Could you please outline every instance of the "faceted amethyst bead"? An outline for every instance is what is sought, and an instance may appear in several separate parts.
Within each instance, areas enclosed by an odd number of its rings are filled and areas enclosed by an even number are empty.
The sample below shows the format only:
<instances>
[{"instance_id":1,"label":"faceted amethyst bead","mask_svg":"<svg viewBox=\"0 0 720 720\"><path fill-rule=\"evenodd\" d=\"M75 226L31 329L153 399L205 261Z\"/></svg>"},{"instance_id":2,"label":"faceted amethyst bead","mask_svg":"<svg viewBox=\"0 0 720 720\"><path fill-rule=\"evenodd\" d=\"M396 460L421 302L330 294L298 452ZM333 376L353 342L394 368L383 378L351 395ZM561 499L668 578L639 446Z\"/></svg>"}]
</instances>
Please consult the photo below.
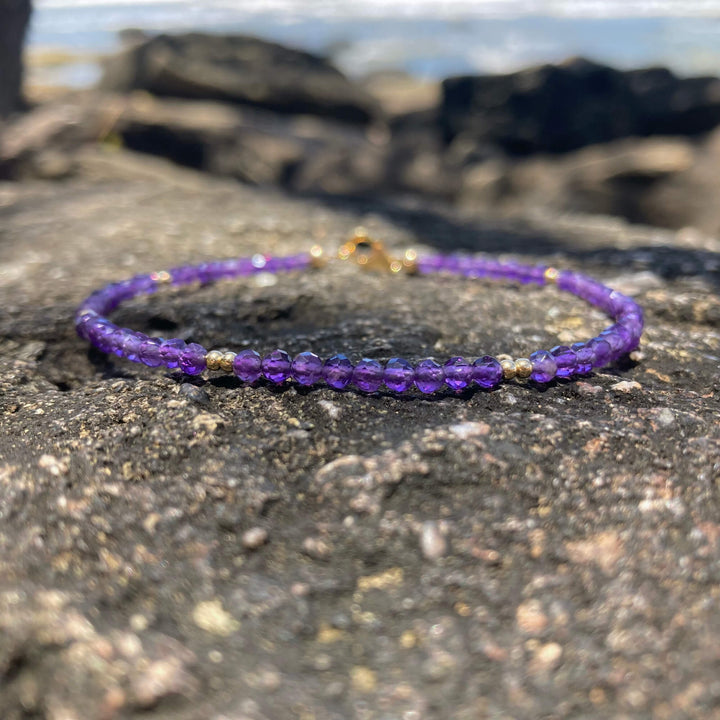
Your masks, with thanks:
<instances>
[{"instance_id":1,"label":"faceted amethyst bead","mask_svg":"<svg viewBox=\"0 0 720 720\"><path fill-rule=\"evenodd\" d=\"M461 391L469 385L472 379L473 372L473 368L464 358L455 356L449 359L444 365L445 382L452 390Z\"/></svg>"},{"instance_id":2,"label":"faceted amethyst bead","mask_svg":"<svg viewBox=\"0 0 720 720\"><path fill-rule=\"evenodd\" d=\"M290 375L291 365L291 359L287 352L277 349L264 357L262 361L262 370L264 377L276 384L280 384L286 380Z\"/></svg>"},{"instance_id":3,"label":"faceted amethyst bead","mask_svg":"<svg viewBox=\"0 0 720 720\"><path fill-rule=\"evenodd\" d=\"M352 378L354 368L350 360L343 354L337 354L328 359L323 366L323 376L327 384L334 389L343 389L348 385Z\"/></svg>"},{"instance_id":4,"label":"faceted amethyst bead","mask_svg":"<svg viewBox=\"0 0 720 720\"><path fill-rule=\"evenodd\" d=\"M415 377L415 373L413 367L407 360L400 358L392 358L386 363L383 381L387 388L396 392L405 392L411 388Z\"/></svg>"},{"instance_id":5,"label":"faceted amethyst bead","mask_svg":"<svg viewBox=\"0 0 720 720\"><path fill-rule=\"evenodd\" d=\"M233 363L233 373L242 381L248 383L254 383L260 378L262 371L262 359L259 353L250 349L239 351L235 357Z\"/></svg>"},{"instance_id":6,"label":"faceted amethyst bead","mask_svg":"<svg viewBox=\"0 0 720 720\"><path fill-rule=\"evenodd\" d=\"M590 340L587 344L593 354L592 366L595 368L599 368L607 365L610 361L611 352L612 352L610 345L606 342L604 338L596 337Z\"/></svg>"},{"instance_id":7,"label":"faceted amethyst bead","mask_svg":"<svg viewBox=\"0 0 720 720\"><path fill-rule=\"evenodd\" d=\"M422 393L429 394L437 391L443 386L445 379L445 375L442 367L437 363L431 359L424 359L415 367L415 385Z\"/></svg>"},{"instance_id":8,"label":"faceted amethyst bead","mask_svg":"<svg viewBox=\"0 0 720 720\"><path fill-rule=\"evenodd\" d=\"M546 383L551 381L555 377L557 368L555 358L548 351L542 350L538 350L530 355L529 359L532 364L532 372L530 377L533 381L541 383Z\"/></svg>"},{"instance_id":9,"label":"faceted amethyst bead","mask_svg":"<svg viewBox=\"0 0 720 720\"><path fill-rule=\"evenodd\" d=\"M352 376L352 382L358 388L366 392L374 392L379 389L383 381L383 366L376 360L367 358L363 358L354 368Z\"/></svg>"},{"instance_id":10,"label":"faceted amethyst bead","mask_svg":"<svg viewBox=\"0 0 720 720\"><path fill-rule=\"evenodd\" d=\"M196 343L189 343L181 352L179 358L179 366L182 371L189 375L199 375L206 367L206 361L205 357L207 353L206 349Z\"/></svg>"},{"instance_id":11,"label":"faceted amethyst bead","mask_svg":"<svg viewBox=\"0 0 720 720\"><path fill-rule=\"evenodd\" d=\"M123 344L128 333L133 332L125 328L117 328L108 339L109 352L111 352L117 356L122 357L123 353Z\"/></svg>"},{"instance_id":12,"label":"faceted amethyst bead","mask_svg":"<svg viewBox=\"0 0 720 720\"><path fill-rule=\"evenodd\" d=\"M624 327L618 325L614 325L600 333L599 337L605 340L611 347L610 361L614 361L626 354L630 343L630 335Z\"/></svg>"},{"instance_id":13,"label":"faceted amethyst bead","mask_svg":"<svg viewBox=\"0 0 720 720\"><path fill-rule=\"evenodd\" d=\"M199 271L196 266L179 266L168 271L171 277L171 284L177 286L191 284L199 279L198 275Z\"/></svg>"},{"instance_id":14,"label":"faceted amethyst bead","mask_svg":"<svg viewBox=\"0 0 720 720\"><path fill-rule=\"evenodd\" d=\"M323 365L322 360L315 354L311 352L302 352L296 356L292 363L291 372L294 379L302 385L310 386L316 383L321 378Z\"/></svg>"},{"instance_id":15,"label":"faceted amethyst bead","mask_svg":"<svg viewBox=\"0 0 720 720\"><path fill-rule=\"evenodd\" d=\"M182 339L175 338L164 340L161 344L159 352L162 363L165 367L172 369L179 367L179 359L180 355L187 345Z\"/></svg>"},{"instance_id":16,"label":"faceted amethyst bead","mask_svg":"<svg viewBox=\"0 0 720 720\"><path fill-rule=\"evenodd\" d=\"M113 334L118 328L115 324L104 318L99 318L89 323L88 329L88 338L95 347L102 352L109 353L113 351L113 346L111 338Z\"/></svg>"},{"instance_id":17,"label":"faceted amethyst bead","mask_svg":"<svg viewBox=\"0 0 720 720\"><path fill-rule=\"evenodd\" d=\"M557 368L556 373L557 377L565 378L570 376L576 372L577 358L577 354L574 349L567 346L560 345L552 348L549 353L554 357Z\"/></svg>"},{"instance_id":18,"label":"faceted amethyst bead","mask_svg":"<svg viewBox=\"0 0 720 720\"><path fill-rule=\"evenodd\" d=\"M644 324L642 318L639 314L629 313L624 315L619 319L618 324L622 325L635 339L639 339L642 334Z\"/></svg>"},{"instance_id":19,"label":"faceted amethyst bead","mask_svg":"<svg viewBox=\"0 0 720 720\"><path fill-rule=\"evenodd\" d=\"M139 353L141 362L150 367L157 367L163 364L160 352L161 339L153 337L150 337L140 345Z\"/></svg>"},{"instance_id":20,"label":"faceted amethyst bead","mask_svg":"<svg viewBox=\"0 0 720 720\"><path fill-rule=\"evenodd\" d=\"M496 358L486 355L474 361L473 365L472 378L478 385L484 388L493 388L501 383L503 376L503 370L501 364Z\"/></svg>"},{"instance_id":21,"label":"faceted amethyst bead","mask_svg":"<svg viewBox=\"0 0 720 720\"><path fill-rule=\"evenodd\" d=\"M79 337L85 340L89 340L88 332L92 321L98 317L94 311L90 311L84 313L76 318L76 331Z\"/></svg>"},{"instance_id":22,"label":"faceted amethyst bead","mask_svg":"<svg viewBox=\"0 0 720 720\"><path fill-rule=\"evenodd\" d=\"M593 353L591 348L587 344L580 342L572 344L571 348L576 352L576 360L574 373L582 375L589 374L592 368Z\"/></svg>"},{"instance_id":23,"label":"faceted amethyst bead","mask_svg":"<svg viewBox=\"0 0 720 720\"><path fill-rule=\"evenodd\" d=\"M129 360L135 362L140 362L140 349L143 342L148 339L148 336L143 333L126 329L128 331L122 345L122 355Z\"/></svg>"}]
</instances>

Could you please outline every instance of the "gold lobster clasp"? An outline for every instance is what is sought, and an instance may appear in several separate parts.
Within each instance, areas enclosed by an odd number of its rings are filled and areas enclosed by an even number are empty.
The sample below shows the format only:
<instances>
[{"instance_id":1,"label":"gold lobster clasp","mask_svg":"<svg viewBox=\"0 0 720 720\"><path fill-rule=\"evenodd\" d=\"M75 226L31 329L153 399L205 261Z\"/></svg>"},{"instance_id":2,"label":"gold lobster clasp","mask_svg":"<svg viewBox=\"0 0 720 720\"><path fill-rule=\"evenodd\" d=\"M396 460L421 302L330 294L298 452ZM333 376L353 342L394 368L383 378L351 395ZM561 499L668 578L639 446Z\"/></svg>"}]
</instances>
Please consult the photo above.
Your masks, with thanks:
<instances>
[{"instance_id":1,"label":"gold lobster clasp","mask_svg":"<svg viewBox=\"0 0 720 720\"><path fill-rule=\"evenodd\" d=\"M411 263L415 258L407 253L405 259L398 259L391 256L381 241L371 239L364 228L360 227L355 229L353 238L342 245L338 252L338 259L350 261L365 269L376 272L382 272L399 273L403 270L412 270Z\"/></svg>"}]
</instances>

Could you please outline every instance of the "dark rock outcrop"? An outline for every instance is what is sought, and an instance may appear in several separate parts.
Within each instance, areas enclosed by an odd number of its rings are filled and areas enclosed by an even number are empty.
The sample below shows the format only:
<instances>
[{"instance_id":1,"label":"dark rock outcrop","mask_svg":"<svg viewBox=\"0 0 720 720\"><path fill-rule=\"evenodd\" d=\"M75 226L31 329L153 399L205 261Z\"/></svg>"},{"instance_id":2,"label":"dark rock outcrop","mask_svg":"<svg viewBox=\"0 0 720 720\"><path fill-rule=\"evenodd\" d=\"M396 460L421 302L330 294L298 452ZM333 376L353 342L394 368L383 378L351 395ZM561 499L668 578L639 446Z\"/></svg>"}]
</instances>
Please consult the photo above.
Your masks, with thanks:
<instances>
[{"instance_id":1,"label":"dark rock outcrop","mask_svg":"<svg viewBox=\"0 0 720 720\"><path fill-rule=\"evenodd\" d=\"M710 718L717 709L718 587L720 544L718 358L720 354L720 248L701 237L549 215L543 220L479 221L452 209L407 209L400 205L302 202L180 168L155 158L92 147L83 150L79 177L65 182L0 183L0 697L2 720L153 720L417 717L429 720L496 718ZM403 397L316 388L245 386L224 375L189 379L90 351L71 327L74 307L92 289L138 272L229 256L301 252L317 241L335 248L360 221L397 251L412 244L426 251L484 250L585 271L634 296L647 312L641 359L544 388L513 381L492 392ZM377 357L525 352L597 333L603 321L584 305L548 288L518 287L450 277L379 276L339 263L320 271L278 276L276 285L251 281L163 291L119 309L113 318L142 331L191 337L212 346L272 348Z\"/></svg>"},{"instance_id":2,"label":"dark rock outcrop","mask_svg":"<svg viewBox=\"0 0 720 720\"><path fill-rule=\"evenodd\" d=\"M680 79L664 68L625 72L577 58L560 65L546 65L506 75L457 77L444 80L440 122L445 141L449 144L460 138L480 146L497 147L509 155L525 156L537 153L561 153L626 137L660 135L695 135L710 131L720 123L720 80L716 78Z\"/></svg>"},{"instance_id":3,"label":"dark rock outcrop","mask_svg":"<svg viewBox=\"0 0 720 720\"><path fill-rule=\"evenodd\" d=\"M358 85L350 81L326 60L315 55L248 36L226 36L191 33L183 35L160 35L134 45L108 61L101 87L112 92L143 90L159 96L222 101L264 108L279 113L295 115L303 114L316 115L356 124L367 124L377 119L380 113L378 104Z\"/></svg>"},{"instance_id":4,"label":"dark rock outcrop","mask_svg":"<svg viewBox=\"0 0 720 720\"><path fill-rule=\"evenodd\" d=\"M22 54L25 35L31 12L31 0L0 0L0 119L22 108Z\"/></svg>"},{"instance_id":5,"label":"dark rock outcrop","mask_svg":"<svg viewBox=\"0 0 720 720\"><path fill-rule=\"evenodd\" d=\"M677 137L627 139L590 147L560 156L545 156L523 159L496 158L473 164L464 169L459 201L464 206L494 212L517 213L551 208L556 211L595 214L623 217L632 222L664 227L678 228L693 226L713 235L720 234L720 207L716 201L720 172L720 129L699 142Z\"/></svg>"}]
</instances>

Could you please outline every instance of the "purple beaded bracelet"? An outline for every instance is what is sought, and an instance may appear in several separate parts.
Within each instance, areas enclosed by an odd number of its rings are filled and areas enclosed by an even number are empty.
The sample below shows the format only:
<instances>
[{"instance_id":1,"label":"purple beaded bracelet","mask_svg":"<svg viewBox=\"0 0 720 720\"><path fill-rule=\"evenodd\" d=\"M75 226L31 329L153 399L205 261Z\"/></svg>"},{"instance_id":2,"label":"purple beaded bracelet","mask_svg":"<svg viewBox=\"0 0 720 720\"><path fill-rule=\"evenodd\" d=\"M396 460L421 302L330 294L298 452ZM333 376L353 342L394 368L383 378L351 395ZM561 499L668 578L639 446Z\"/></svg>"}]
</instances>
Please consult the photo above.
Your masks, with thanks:
<instances>
[{"instance_id":1,"label":"purple beaded bracelet","mask_svg":"<svg viewBox=\"0 0 720 720\"><path fill-rule=\"evenodd\" d=\"M291 272L322 266L327 262L317 245L307 253L282 257L255 256L222 260L136 276L124 281L110 284L90 295L75 314L77 334L101 351L152 367L178 368L188 375L197 375L207 370L231 372L245 383L253 383L263 378L277 385L291 379L306 387L321 382L339 390L351 385L365 392L376 392L383 386L399 394L416 388L422 393L433 393L447 387L458 393L474 384L488 390L516 377L546 384L554 379L587 374L624 356L637 348L643 331L643 310L634 300L582 274L484 257L452 255L434 255L419 257L410 249L401 260L390 257L380 243L368 240L362 232L340 248L338 258L372 269L419 274L445 273L464 277L511 281L522 284L554 285L600 309L613 319L613 324L588 341L536 351L527 358L513 358L508 355L482 356L472 362L461 357L452 357L442 364L426 358L414 365L402 358L392 358L383 365L378 360L365 358L354 364L342 353L323 360L313 352L302 352L293 359L284 350L276 349L263 356L251 349L234 352L208 350L196 343L153 337L112 323L106 316L123 302L134 297L153 293L165 285L180 286L199 282L203 284L255 274Z\"/></svg>"}]
</instances>

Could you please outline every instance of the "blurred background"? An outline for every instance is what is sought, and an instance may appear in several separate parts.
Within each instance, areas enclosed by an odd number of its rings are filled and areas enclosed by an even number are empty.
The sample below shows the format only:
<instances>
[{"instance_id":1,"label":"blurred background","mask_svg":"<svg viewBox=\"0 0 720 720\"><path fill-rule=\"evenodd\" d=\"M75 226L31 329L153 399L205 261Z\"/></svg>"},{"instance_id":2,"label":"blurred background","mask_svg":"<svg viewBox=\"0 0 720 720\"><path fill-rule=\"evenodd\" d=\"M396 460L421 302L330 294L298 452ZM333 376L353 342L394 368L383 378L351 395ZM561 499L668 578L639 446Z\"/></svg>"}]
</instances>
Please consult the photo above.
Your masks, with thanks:
<instances>
[{"instance_id":1,"label":"blurred background","mask_svg":"<svg viewBox=\"0 0 720 720\"><path fill-rule=\"evenodd\" d=\"M25 91L0 104L6 118L0 153L0 176L8 179L35 177L61 179L83 171L97 147L158 156L185 167L302 194L381 198L410 196L452 204L481 213L573 212L619 216L633 222L718 234L720 221L716 198L720 180L720 32L720 0L365 0L281 0L234 2L227 0L36 0L25 33ZM30 2L0 0L4 51L9 56L21 40ZM4 59L2 83L13 86L12 60Z\"/></svg>"}]
</instances>

